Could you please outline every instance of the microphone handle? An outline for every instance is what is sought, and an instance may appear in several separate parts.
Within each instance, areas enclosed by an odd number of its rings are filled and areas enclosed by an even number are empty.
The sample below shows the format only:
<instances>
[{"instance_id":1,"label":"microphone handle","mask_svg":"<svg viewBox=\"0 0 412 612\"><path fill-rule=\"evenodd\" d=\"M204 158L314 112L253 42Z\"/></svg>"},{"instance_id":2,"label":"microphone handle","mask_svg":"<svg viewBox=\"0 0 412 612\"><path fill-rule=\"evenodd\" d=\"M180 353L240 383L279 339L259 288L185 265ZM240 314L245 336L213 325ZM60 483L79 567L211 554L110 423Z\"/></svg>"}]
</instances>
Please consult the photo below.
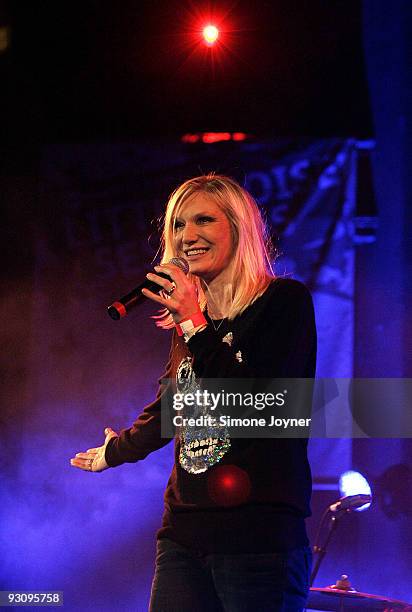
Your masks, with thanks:
<instances>
[{"instance_id":1,"label":"microphone handle","mask_svg":"<svg viewBox=\"0 0 412 612\"><path fill-rule=\"evenodd\" d=\"M158 294L162 290L161 286L154 282L147 279L145 281L126 295L116 301L108 307L108 315L114 320L118 320L127 315L130 310L136 306L146 298L140 291L144 288ZM170 281L171 281L170 276L162 272L156 272L157 275Z\"/></svg>"}]
</instances>

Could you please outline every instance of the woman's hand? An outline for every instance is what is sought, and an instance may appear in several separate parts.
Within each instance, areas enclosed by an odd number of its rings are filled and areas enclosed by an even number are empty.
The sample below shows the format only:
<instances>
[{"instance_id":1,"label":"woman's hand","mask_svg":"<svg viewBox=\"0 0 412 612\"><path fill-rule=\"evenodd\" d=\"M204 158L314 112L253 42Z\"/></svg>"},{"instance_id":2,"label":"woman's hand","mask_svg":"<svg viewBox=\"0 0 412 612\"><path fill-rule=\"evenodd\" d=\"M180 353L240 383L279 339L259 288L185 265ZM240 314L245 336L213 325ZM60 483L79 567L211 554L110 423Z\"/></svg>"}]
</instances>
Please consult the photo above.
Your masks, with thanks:
<instances>
[{"instance_id":1,"label":"woman's hand","mask_svg":"<svg viewBox=\"0 0 412 612\"><path fill-rule=\"evenodd\" d=\"M71 465L86 471L97 472L103 471L109 468L109 467L105 460L105 453L106 447L110 439L119 435L110 428L106 428L104 431L106 437L103 445L99 447L89 449L85 452L77 453L75 457L70 460Z\"/></svg>"},{"instance_id":2,"label":"woman's hand","mask_svg":"<svg viewBox=\"0 0 412 612\"><path fill-rule=\"evenodd\" d=\"M168 297L163 297L152 292L147 289L142 289L142 293L147 297L167 308L171 314L175 323L179 323L183 320L189 318L199 310L199 306L196 288L179 267L170 263L153 267L156 271L168 274L172 280L172 282L157 275L150 273L146 275L149 280L161 286Z\"/></svg>"}]
</instances>

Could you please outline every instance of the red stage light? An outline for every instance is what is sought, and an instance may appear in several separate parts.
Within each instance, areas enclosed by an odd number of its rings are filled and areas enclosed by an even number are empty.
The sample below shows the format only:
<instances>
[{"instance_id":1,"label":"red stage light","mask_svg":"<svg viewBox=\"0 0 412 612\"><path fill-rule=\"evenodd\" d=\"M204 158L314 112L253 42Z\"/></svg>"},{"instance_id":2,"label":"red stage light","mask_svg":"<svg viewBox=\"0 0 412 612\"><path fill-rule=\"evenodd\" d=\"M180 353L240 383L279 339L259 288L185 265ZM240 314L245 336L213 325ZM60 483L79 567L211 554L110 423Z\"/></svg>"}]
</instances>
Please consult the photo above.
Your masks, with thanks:
<instances>
[{"instance_id":1,"label":"red stage light","mask_svg":"<svg viewBox=\"0 0 412 612\"><path fill-rule=\"evenodd\" d=\"M184 134L181 138L182 142L191 144L195 143L202 142L206 144L211 144L223 141L242 141L250 139L250 135L242 132L236 132L232 133L226 132L206 132L202 133L190 133Z\"/></svg>"},{"instance_id":2,"label":"red stage light","mask_svg":"<svg viewBox=\"0 0 412 612\"><path fill-rule=\"evenodd\" d=\"M247 139L247 135L244 133L240 132L236 132L232 134L232 140L237 141L242 141Z\"/></svg>"},{"instance_id":3,"label":"red stage light","mask_svg":"<svg viewBox=\"0 0 412 612\"><path fill-rule=\"evenodd\" d=\"M227 141L231 139L231 137L230 133L226 132L207 132L203 134L202 139L204 143L206 143L210 144L216 142L223 141Z\"/></svg>"},{"instance_id":4,"label":"red stage light","mask_svg":"<svg viewBox=\"0 0 412 612\"><path fill-rule=\"evenodd\" d=\"M181 137L181 141L185 143L189 143L192 144L198 142L201 138L199 134L186 134Z\"/></svg>"},{"instance_id":5,"label":"red stage light","mask_svg":"<svg viewBox=\"0 0 412 612\"><path fill-rule=\"evenodd\" d=\"M208 492L211 499L218 505L227 507L234 506L244 503L248 500L251 489L250 479L246 471L234 465L217 466L210 474L208 478Z\"/></svg>"},{"instance_id":6,"label":"red stage light","mask_svg":"<svg viewBox=\"0 0 412 612\"><path fill-rule=\"evenodd\" d=\"M206 43L210 46L214 44L218 38L219 34L219 31L216 26L209 24L203 28L203 37Z\"/></svg>"}]
</instances>

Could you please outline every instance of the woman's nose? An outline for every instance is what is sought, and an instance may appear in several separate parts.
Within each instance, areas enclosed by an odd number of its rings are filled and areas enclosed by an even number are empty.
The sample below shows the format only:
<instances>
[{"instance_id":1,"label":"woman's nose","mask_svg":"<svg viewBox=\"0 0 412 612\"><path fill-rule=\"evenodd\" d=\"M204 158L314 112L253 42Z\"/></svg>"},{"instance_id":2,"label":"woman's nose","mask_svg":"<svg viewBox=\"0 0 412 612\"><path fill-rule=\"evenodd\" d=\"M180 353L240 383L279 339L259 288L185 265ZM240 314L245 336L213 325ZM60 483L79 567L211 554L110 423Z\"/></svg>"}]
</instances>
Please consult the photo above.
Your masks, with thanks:
<instances>
[{"instance_id":1,"label":"woman's nose","mask_svg":"<svg viewBox=\"0 0 412 612\"><path fill-rule=\"evenodd\" d=\"M182 237L183 243L188 244L189 244L196 241L198 236L197 228L195 224L187 223L184 228Z\"/></svg>"}]
</instances>

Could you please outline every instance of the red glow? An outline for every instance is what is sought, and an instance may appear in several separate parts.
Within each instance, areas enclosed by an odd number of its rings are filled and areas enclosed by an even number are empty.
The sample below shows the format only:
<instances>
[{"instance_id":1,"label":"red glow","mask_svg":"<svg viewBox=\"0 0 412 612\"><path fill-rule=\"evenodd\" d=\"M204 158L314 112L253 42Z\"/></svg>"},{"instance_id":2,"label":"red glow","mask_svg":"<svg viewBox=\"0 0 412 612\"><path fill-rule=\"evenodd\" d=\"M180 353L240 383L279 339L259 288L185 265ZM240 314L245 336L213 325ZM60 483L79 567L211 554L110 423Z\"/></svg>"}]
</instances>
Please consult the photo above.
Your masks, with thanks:
<instances>
[{"instance_id":1,"label":"red glow","mask_svg":"<svg viewBox=\"0 0 412 612\"><path fill-rule=\"evenodd\" d=\"M212 500L217 504L221 506L234 506L246 502L249 497L251 486L249 477L247 472L236 466L232 465L227 465L218 467L210 473L208 480L208 492Z\"/></svg>"},{"instance_id":2,"label":"red glow","mask_svg":"<svg viewBox=\"0 0 412 612\"><path fill-rule=\"evenodd\" d=\"M232 134L232 137L233 141L243 141L247 139L247 135L244 133L238 132L236 132Z\"/></svg>"},{"instance_id":3,"label":"red glow","mask_svg":"<svg viewBox=\"0 0 412 612\"><path fill-rule=\"evenodd\" d=\"M219 35L219 31L215 25L209 24L203 28L203 37L207 45L211 46L212 45L217 41Z\"/></svg>"},{"instance_id":4,"label":"red glow","mask_svg":"<svg viewBox=\"0 0 412 612\"><path fill-rule=\"evenodd\" d=\"M181 137L181 141L185 143L193 144L198 142L202 142L208 144L212 144L217 142L226 141L230 140L239 142L240 141L245 141L251 137L245 133L239 132L232 133L226 132L206 132L204 133L189 133L185 134Z\"/></svg>"},{"instance_id":5,"label":"red glow","mask_svg":"<svg viewBox=\"0 0 412 612\"><path fill-rule=\"evenodd\" d=\"M186 134L182 136L181 141L185 143L194 143L199 142L200 138L201 138L199 134Z\"/></svg>"},{"instance_id":6,"label":"red glow","mask_svg":"<svg viewBox=\"0 0 412 612\"><path fill-rule=\"evenodd\" d=\"M227 132L207 132L203 134L202 139L204 143L212 143L222 141L226 141L231 140L231 134Z\"/></svg>"}]
</instances>

